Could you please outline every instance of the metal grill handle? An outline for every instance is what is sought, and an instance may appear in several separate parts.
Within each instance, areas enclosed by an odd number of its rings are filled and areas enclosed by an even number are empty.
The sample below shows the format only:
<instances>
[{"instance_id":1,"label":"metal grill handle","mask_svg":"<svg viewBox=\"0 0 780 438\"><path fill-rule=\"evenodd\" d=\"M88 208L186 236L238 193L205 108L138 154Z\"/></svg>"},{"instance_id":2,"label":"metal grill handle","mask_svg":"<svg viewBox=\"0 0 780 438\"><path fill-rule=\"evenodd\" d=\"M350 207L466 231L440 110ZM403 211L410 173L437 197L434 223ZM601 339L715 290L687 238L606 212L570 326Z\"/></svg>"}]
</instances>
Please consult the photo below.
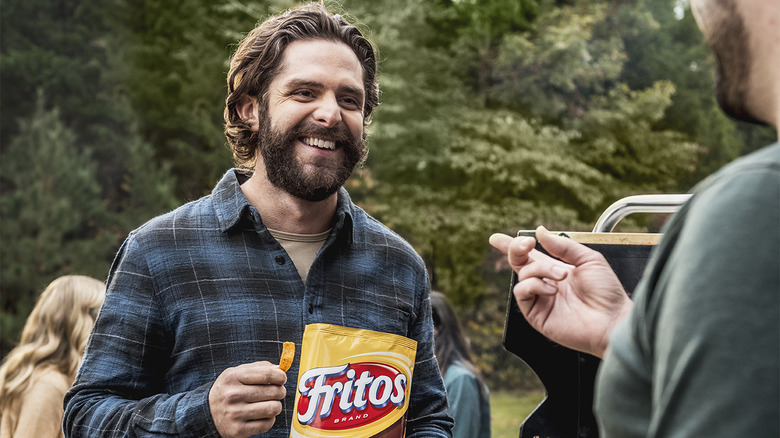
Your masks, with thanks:
<instances>
[{"instance_id":1,"label":"metal grill handle","mask_svg":"<svg viewBox=\"0 0 780 438\"><path fill-rule=\"evenodd\" d=\"M651 195L636 195L623 198L615 202L604 211L597 221L593 229L593 233L602 233L611 232L620 220L633 213L675 213L690 198L691 194L653 194Z\"/></svg>"}]
</instances>

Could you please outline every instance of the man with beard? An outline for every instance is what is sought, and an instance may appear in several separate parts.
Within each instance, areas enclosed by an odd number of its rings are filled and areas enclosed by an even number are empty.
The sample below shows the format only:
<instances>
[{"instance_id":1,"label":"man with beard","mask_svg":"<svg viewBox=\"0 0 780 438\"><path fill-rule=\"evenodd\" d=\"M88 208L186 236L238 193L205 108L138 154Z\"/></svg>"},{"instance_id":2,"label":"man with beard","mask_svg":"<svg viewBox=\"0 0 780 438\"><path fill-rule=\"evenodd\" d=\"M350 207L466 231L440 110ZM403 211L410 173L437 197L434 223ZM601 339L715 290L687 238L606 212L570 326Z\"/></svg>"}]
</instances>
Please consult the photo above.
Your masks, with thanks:
<instances>
[{"instance_id":1,"label":"man with beard","mask_svg":"<svg viewBox=\"0 0 780 438\"><path fill-rule=\"evenodd\" d=\"M231 60L225 113L226 133L239 168L228 171L210 195L156 218L131 233L119 251L108 279L108 292L77 379L67 396L64 429L69 436L131 436L162 435L244 437L259 434L270 437L290 437L299 354L287 374L276 366L284 340L300 345L306 324L323 323L395 334L415 340L417 348L406 427L408 437L449 437L451 425L442 381L433 352L433 334L427 274L422 260L406 242L353 204L342 185L365 156L365 127L378 98L375 55L372 46L357 29L319 5L308 5L268 19L247 35Z\"/></svg>"},{"instance_id":2,"label":"man with beard","mask_svg":"<svg viewBox=\"0 0 780 438\"><path fill-rule=\"evenodd\" d=\"M602 255L539 227L535 238L557 261L534 249L534 238L491 235L490 243L506 254L519 279L513 293L528 322L543 334L560 344L604 358L597 376L595 411L602 437L689 437L780 436L780 185L780 144L776 143L728 165L698 185L684 207L670 220L631 301ZM780 127L780 0L691 0L691 7L718 64L718 101L727 113L738 118Z\"/></svg>"}]
</instances>

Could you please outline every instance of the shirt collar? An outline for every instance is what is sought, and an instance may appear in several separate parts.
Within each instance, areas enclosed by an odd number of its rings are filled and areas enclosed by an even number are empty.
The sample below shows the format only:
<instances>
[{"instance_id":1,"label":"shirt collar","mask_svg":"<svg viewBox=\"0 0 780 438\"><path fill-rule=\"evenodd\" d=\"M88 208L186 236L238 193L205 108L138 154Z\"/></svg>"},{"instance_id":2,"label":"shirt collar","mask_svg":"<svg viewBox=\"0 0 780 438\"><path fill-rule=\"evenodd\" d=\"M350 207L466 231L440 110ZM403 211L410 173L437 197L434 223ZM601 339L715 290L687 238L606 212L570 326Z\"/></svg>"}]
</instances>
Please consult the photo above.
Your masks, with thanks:
<instances>
[{"instance_id":1,"label":"shirt collar","mask_svg":"<svg viewBox=\"0 0 780 438\"><path fill-rule=\"evenodd\" d=\"M226 232L238 224L245 215L249 215L251 205L239 185L252 175L250 171L233 168L227 171L212 191L212 197L216 215L222 232ZM335 234L342 234L342 230L350 243L352 241L355 212L356 207L352 202L347 190L341 187L338 192L337 206L333 224Z\"/></svg>"}]
</instances>

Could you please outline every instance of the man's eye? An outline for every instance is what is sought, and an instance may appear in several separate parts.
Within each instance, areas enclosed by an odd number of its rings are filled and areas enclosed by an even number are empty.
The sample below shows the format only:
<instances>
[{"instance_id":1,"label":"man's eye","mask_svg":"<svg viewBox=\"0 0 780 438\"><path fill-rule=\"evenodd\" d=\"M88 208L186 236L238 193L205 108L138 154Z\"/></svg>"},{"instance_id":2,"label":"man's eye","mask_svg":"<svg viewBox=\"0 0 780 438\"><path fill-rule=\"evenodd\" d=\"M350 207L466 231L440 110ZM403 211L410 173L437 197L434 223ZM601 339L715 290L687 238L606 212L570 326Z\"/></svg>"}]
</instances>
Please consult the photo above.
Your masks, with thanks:
<instances>
[{"instance_id":1,"label":"man's eye","mask_svg":"<svg viewBox=\"0 0 780 438\"><path fill-rule=\"evenodd\" d=\"M343 105L351 109L355 109L360 108L361 104L360 103L357 99L351 98L343 98L342 101Z\"/></svg>"},{"instance_id":2,"label":"man's eye","mask_svg":"<svg viewBox=\"0 0 780 438\"><path fill-rule=\"evenodd\" d=\"M292 94L296 96L307 98L310 98L314 97L314 93L310 90L298 90L292 93Z\"/></svg>"}]
</instances>

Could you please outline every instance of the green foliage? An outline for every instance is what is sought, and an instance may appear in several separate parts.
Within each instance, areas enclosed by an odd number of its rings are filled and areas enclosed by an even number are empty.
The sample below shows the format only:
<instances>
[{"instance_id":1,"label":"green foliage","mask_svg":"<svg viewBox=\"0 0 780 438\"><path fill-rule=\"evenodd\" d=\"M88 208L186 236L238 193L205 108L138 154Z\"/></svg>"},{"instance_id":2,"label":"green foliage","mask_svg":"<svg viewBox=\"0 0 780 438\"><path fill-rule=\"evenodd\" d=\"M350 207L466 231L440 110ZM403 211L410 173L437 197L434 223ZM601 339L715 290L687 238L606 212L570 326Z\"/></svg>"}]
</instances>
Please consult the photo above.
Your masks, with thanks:
<instances>
[{"instance_id":1,"label":"green foliage","mask_svg":"<svg viewBox=\"0 0 780 438\"><path fill-rule=\"evenodd\" d=\"M39 97L36 110L31 119L20 123L20 132L2 154L2 197L0 203L3 219L0 235L4 244L0 246L4 328L17 335L32 306L35 295L61 272L76 272L103 278L107 269L106 262L111 256L111 237L101 233L98 227L101 217L105 215L100 198L100 187L97 180L97 165L89 151L77 151L75 133L63 124L58 111L48 111L43 108L43 100Z\"/></svg>"},{"instance_id":2,"label":"green foliage","mask_svg":"<svg viewBox=\"0 0 780 438\"><path fill-rule=\"evenodd\" d=\"M405 9L409 15L402 18L407 35L402 43L388 37L383 85L389 86L386 103L378 114L369 169L378 182L370 202L375 214L408 237L433 267L435 286L444 289L456 303L473 306L489 294L479 268L487 253L486 240L491 232L534 227L538 224L585 230L608 204L628 194L679 190L679 180L695 166L695 147L678 132L654 129L671 103L674 86L662 80L636 91L619 80L627 58L620 35L607 30L616 27L605 2L592 2L575 7L552 8L541 12L536 21L515 33L504 33L494 45L496 56L489 68L492 86L473 90L459 79L458 63L469 56L445 58L441 53L463 53L471 47L456 47L443 52L436 46L424 46L431 31L422 14L442 15L443 11ZM399 90L396 85L411 83L397 80L411 66L414 86ZM638 13L633 25L647 16ZM386 23L379 25L381 40Z\"/></svg>"},{"instance_id":3,"label":"green foliage","mask_svg":"<svg viewBox=\"0 0 780 438\"><path fill-rule=\"evenodd\" d=\"M98 161L90 148L78 148L78 139L73 129L65 125L59 109L46 110L43 92L38 92L36 110L29 119L20 121L19 133L3 152L0 164L2 187L0 202L2 216L0 260L3 324L3 352L18 335L38 293L51 281L61 275L72 273L87 275L100 279L105 277L114 254L129 230L151 217L173 207L176 202L172 195L173 181L167 173L166 166L154 165L152 147L130 129L131 134L116 143L116 158L125 164L120 190L123 196L113 201L118 207L117 211L106 209L110 202L103 198Z\"/></svg>"},{"instance_id":4,"label":"green foliage","mask_svg":"<svg viewBox=\"0 0 780 438\"><path fill-rule=\"evenodd\" d=\"M642 10L651 16L651 31L626 32L623 38L627 53L632 61L624 66L622 79L633 88L643 88L649 86L651 80L665 80L674 84L675 90L672 102L661 119L656 122L656 129L676 131L686 136L689 141L697 144L697 166L680 180L680 186L687 188L738 156L766 145L776 139L776 133L770 128L744 123L736 123L725 116L718 106L714 93L714 60L704 42L689 10L680 17L675 15L674 6L676 0L652 1L643 0L638 2ZM625 13L616 19L625 21Z\"/></svg>"},{"instance_id":5,"label":"green foliage","mask_svg":"<svg viewBox=\"0 0 780 438\"><path fill-rule=\"evenodd\" d=\"M615 82L626 59L619 33L601 32L601 27L606 26L607 8L603 2L584 2L575 7L554 8L539 17L531 31L504 35L494 67L491 79L492 86L486 91L492 103L557 122L567 117L577 117L589 110L591 96L604 94Z\"/></svg>"},{"instance_id":6,"label":"green foliage","mask_svg":"<svg viewBox=\"0 0 780 438\"><path fill-rule=\"evenodd\" d=\"M0 76L4 89L0 97L0 111L3 115L0 130L3 147L9 144L9 139L18 132L17 118L30 116L34 112L36 90L43 89L49 101L62 109L62 119L74 128L74 134L81 139L88 134L90 126L108 124L111 118L109 113L103 112L101 97L96 96L96 84L100 81L105 59L105 40L102 36L110 33L100 15L106 13L107 0L88 2L57 2L29 0L3 0L0 18Z\"/></svg>"},{"instance_id":7,"label":"green foliage","mask_svg":"<svg viewBox=\"0 0 780 438\"><path fill-rule=\"evenodd\" d=\"M117 32L111 39L113 70L138 119L138 126L144 138L154 141L154 154L169 165L172 173L178 176L176 191L184 199L194 199L206 193L230 165L230 154L224 137L222 114L219 108L225 104L225 75L229 53L226 48L237 40L235 34L226 31L226 15L218 3L195 0L182 0L173 2L134 1L121 4L117 20ZM253 25L254 20L245 19L240 28L249 30Z\"/></svg>"}]
</instances>

